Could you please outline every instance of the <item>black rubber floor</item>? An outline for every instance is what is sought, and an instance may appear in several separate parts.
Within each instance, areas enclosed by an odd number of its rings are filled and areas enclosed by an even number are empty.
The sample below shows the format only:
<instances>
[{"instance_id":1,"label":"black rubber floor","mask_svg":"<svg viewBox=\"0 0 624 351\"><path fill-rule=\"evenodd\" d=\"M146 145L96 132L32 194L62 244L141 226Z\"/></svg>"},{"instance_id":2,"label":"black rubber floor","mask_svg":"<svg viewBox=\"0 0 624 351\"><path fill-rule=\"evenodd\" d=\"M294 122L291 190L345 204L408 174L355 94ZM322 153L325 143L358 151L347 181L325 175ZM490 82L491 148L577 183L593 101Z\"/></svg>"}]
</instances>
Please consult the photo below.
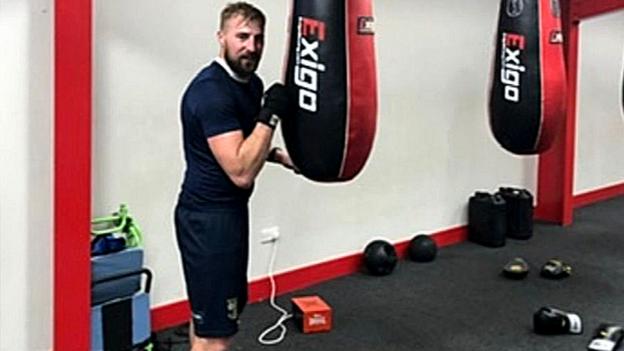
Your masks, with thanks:
<instances>
[{"instance_id":1,"label":"black rubber floor","mask_svg":"<svg viewBox=\"0 0 624 351\"><path fill-rule=\"evenodd\" d=\"M508 239L505 247L493 249L467 242L443 248L433 263L400 262L392 275L384 277L373 277L360 273L337 279L277 298L280 305L289 308L292 295L319 294L332 306L334 313L334 327L331 332L322 334L301 334L290 321L286 323L288 330L285 340L277 346L262 346L256 340L257 336L279 316L265 302L248 306L243 314L241 329L231 350L286 350L309 351L383 350L404 351L424 350L429 351L511 351L515 350L548 351L585 350L595 328L602 322L624 324L624 196L575 210L574 225L566 227L536 223L533 238L525 241ZM584 331L582 335L540 336L532 332L532 313L546 304L577 313L582 317ZM156 350L188 351L185 328L183 326L158 333ZM573 276L557 281L539 277L539 270L546 261L554 256L572 265ZM500 273L506 262L519 255L530 264L531 271L526 279L518 281L505 279Z\"/></svg>"}]
</instances>

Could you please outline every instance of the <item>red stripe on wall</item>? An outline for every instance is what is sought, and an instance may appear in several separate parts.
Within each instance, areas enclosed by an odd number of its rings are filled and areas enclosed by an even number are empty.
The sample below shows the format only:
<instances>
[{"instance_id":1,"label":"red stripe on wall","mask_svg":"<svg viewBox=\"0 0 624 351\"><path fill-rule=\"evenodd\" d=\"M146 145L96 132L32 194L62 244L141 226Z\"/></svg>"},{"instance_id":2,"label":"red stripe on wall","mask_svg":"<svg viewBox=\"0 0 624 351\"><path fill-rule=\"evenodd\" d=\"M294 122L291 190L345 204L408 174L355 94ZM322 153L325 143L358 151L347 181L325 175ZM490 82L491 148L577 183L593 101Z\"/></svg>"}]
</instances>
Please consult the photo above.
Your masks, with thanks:
<instances>
[{"instance_id":1,"label":"red stripe on wall","mask_svg":"<svg viewBox=\"0 0 624 351\"><path fill-rule=\"evenodd\" d=\"M54 22L54 216L53 349L59 351L90 350L90 250L91 148L91 58L91 0L55 0Z\"/></svg>"},{"instance_id":2,"label":"red stripe on wall","mask_svg":"<svg viewBox=\"0 0 624 351\"><path fill-rule=\"evenodd\" d=\"M361 254L356 254L324 262L282 273L274 277L276 282L277 290L278 295L298 290L332 279L351 274L358 271L361 265ZM249 301L253 303L266 299L270 297L270 282L268 278L264 278L249 283Z\"/></svg>"},{"instance_id":3,"label":"red stripe on wall","mask_svg":"<svg viewBox=\"0 0 624 351\"><path fill-rule=\"evenodd\" d=\"M151 310L151 316L152 330L156 332L165 329L179 325L184 323L190 319L190 307L187 300L177 302L157 307Z\"/></svg>"},{"instance_id":4,"label":"red stripe on wall","mask_svg":"<svg viewBox=\"0 0 624 351\"><path fill-rule=\"evenodd\" d=\"M362 253L347 256L278 274L275 278L277 289L277 295L280 295L309 287L322 282L358 272L361 266ZM185 323L189 318L190 314L187 301L182 301L158 307L152 310L152 322L154 331L158 331ZM440 247L446 246L464 241L467 237L467 226L461 226L442 231L431 236ZM249 299L250 303L262 301L270 297L270 279L266 277L249 283ZM409 240L394 244L398 254L403 259L406 255Z\"/></svg>"},{"instance_id":5,"label":"red stripe on wall","mask_svg":"<svg viewBox=\"0 0 624 351\"><path fill-rule=\"evenodd\" d=\"M620 184L614 185L611 186L586 192L579 194L574 197L574 204L575 208L584 206L601 201L602 201L619 196L624 195L624 183Z\"/></svg>"}]
</instances>

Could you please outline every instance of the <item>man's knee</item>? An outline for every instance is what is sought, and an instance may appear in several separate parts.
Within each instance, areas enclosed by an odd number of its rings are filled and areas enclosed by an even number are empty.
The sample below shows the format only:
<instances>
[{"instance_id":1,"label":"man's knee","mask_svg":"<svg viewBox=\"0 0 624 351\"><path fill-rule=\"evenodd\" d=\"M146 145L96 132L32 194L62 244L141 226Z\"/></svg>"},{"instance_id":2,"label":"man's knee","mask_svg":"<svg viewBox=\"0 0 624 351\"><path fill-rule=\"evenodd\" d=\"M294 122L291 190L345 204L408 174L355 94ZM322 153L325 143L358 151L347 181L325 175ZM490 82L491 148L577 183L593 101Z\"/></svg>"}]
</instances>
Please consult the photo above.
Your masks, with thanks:
<instances>
[{"instance_id":1,"label":"man's knee","mask_svg":"<svg viewBox=\"0 0 624 351\"><path fill-rule=\"evenodd\" d=\"M191 351L227 351L231 343L232 337L222 338L206 338L195 335L193 338Z\"/></svg>"}]
</instances>

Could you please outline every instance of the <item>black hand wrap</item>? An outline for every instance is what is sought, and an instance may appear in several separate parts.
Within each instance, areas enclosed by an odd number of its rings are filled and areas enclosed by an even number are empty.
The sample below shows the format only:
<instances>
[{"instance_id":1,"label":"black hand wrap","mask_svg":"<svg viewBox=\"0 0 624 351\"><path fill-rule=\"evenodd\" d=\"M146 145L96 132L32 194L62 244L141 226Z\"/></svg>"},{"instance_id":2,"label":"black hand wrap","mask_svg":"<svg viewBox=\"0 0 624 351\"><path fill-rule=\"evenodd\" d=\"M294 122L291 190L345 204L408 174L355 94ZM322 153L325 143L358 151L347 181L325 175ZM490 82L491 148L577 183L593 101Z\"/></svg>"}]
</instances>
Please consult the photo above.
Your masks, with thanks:
<instances>
[{"instance_id":1,"label":"black hand wrap","mask_svg":"<svg viewBox=\"0 0 624 351\"><path fill-rule=\"evenodd\" d=\"M264 93L264 103L256 120L274 129L279 121L279 118L286 118L289 107L289 103L287 91L284 85L279 83L275 83Z\"/></svg>"}]
</instances>

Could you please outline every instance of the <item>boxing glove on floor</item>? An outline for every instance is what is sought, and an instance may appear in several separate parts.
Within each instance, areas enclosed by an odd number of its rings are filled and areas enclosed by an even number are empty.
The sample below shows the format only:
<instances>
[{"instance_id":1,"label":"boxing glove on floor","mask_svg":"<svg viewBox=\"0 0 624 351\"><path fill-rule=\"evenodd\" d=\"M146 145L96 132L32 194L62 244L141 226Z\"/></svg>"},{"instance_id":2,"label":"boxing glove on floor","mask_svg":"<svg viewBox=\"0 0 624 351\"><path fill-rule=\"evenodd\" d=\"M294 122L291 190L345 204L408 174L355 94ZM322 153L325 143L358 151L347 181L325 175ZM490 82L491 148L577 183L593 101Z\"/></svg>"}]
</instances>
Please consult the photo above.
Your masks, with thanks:
<instances>
[{"instance_id":1,"label":"boxing glove on floor","mask_svg":"<svg viewBox=\"0 0 624 351\"><path fill-rule=\"evenodd\" d=\"M553 279L559 279L567 277L571 275L572 271L572 267L568 264L558 259L554 258L545 263L541 270L540 275L546 278Z\"/></svg>"},{"instance_id":2,"label":"boxing glove on floor","mask_svg":"<svg viewBox=\"0 0 624 351\"><path fill-rule=\"evenodd\" d=\"M551 307L543 307L534 313L533 320L534 331L538 334L546 335L569 334L582 334L582 322L580 316L577 314L563 311L559 309Z\"/></svg>"},{"instance_id":3,"label":"boxing glove on floor","mask_svg":"<svg viewBox=\"0 0 624 351\"><path fill-rule=\"evenodd\" d=\"M610 324L601 324L595 332L593 337L588 346L588 350L593 351L612 351L617 349L621 342L624 336L624 330L622 326Z\"/></svg>"},{"instance_id":4,"label":"boxing glove on floor","mask_svg":"<svg viewBox=\"0 0 624 351\"><path fill-rule=\"evenodd\" d=\"M516 257L506 264L503 269L503 275L508 278L513 279L523 279L528 275L529 271L529 265L524 259L520 257Z\"/></svg>"}]
</instances>

